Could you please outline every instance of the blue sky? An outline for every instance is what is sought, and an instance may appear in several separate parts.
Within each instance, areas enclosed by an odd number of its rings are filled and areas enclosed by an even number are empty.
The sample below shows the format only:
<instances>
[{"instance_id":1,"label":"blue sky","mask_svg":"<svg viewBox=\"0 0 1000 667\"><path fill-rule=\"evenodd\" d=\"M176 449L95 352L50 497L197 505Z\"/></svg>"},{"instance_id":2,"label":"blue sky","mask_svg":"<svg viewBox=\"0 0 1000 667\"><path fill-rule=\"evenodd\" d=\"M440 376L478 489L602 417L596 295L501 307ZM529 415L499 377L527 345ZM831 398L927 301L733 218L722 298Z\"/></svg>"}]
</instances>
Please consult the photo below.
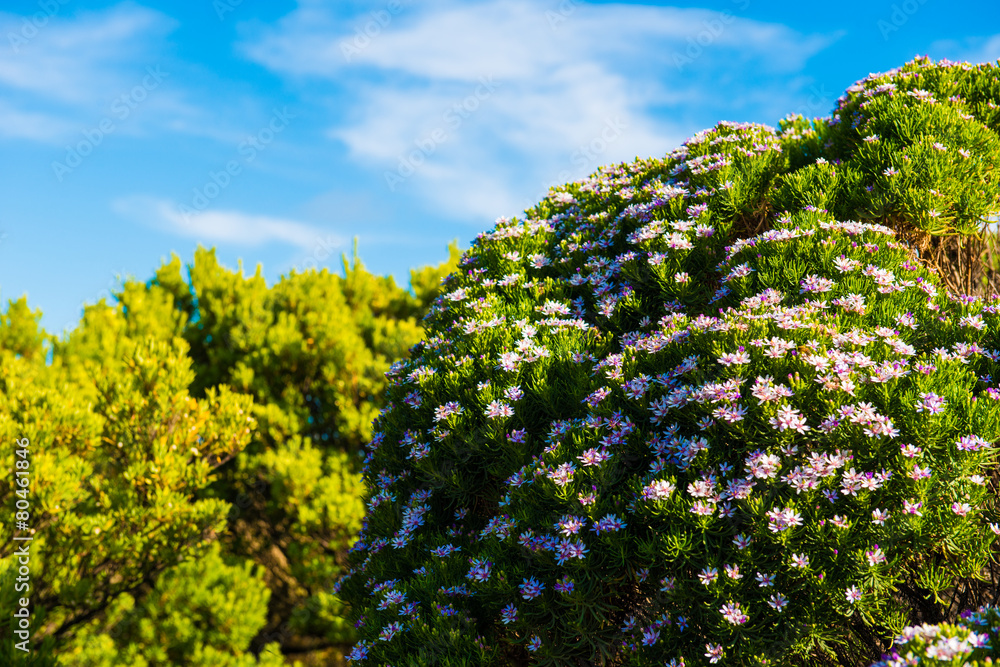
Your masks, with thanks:
<instances>
[{"instance_id":1,"label":"blue sky","mask_svg":"<svg viewBox=\"0 0 1000 667\"><path fill-rule=\"evenodd\" d=\"M1000 58L1000 9L995 1L840 1L820 18L817 4L753 0L618 3L569 0L498 0L482 2L201 0L185 2L6 1L0 14L0 135L5 165L0 183L0 300L27 295L51 333L74 327L83 305L107 296L122 275L146 280L172 251L189 263L198 244L216 247L223 264L252 272L259 263L270 284L295 267L338 266L356 236L367 268L407 284L409 269L446 259L448 242L456 238L464 248L499 216L517 216L555 184L586 176L602 164L666 154L689 136L724 119L774 124L788 113L827 116L843 90L861 77L901 65L917 54L982 63Z\"/></svg>"}]
</instances>

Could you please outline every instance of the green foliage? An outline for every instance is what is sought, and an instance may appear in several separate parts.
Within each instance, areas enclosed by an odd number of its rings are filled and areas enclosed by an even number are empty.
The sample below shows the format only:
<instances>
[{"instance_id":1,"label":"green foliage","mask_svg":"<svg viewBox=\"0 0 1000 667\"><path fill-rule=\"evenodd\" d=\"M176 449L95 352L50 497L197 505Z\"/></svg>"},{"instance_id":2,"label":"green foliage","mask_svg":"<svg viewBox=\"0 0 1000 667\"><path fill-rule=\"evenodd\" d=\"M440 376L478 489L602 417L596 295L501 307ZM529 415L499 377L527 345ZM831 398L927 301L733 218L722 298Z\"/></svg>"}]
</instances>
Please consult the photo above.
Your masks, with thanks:
<instances>
[{"instance_id":1,"label":"green foliage","mask_svg":"<svg viewBox=\"0 0 1000 667\"><path fill-rule=\"evenodd\" d=\"M865 219L889 226L920 248L926 261L937 270L944 285L952 290L979 293L997 291L997 274L979 261L986 251L992 261L997 249L985 246L983 234L990 215L997 211L1000 200L1000 138L997 134L999 114L996 101L1000 83L997 66L939 63L920 57L894 71L872 75L852 86L840 100L831 118L808 122L803 119L787 119L780 128L794 171L787 175L769 201L774 210L797 210L808 203L826 209L841 219Z\"/></svg>"},{"instance_id":2,"label":"green foliage","mask_svg":"<svg viewBox=\"0 0 1000 667\"><path fill-rule=\"evenodd\" d=\"M27 304L27 297L22 297L16 301L8 300L7 312L0 315L0 349L9 350L15 354L30 360L38 360L44 353L43 345L45 340L45 336L38 326L41 316L41 310L31 311Z\"/></svg>"},{"instance_id":3,"label":"green foliage","mask_svg":"<svg viewBox=\"0 0 1000 667\"><path fill-rule=\"evenodd\" d=\"M479 236L429 311L427 338L390 372L388 399L365 457L368 515L339 590L351 605L362 636L349 657L361 664L428 665L851 665L871 663L910 622L944 618L958 597L993 596L996 588L980 581L996 564L996 445L1000 432L998 301L951 294L926 238L975 232L1000 206L994 171L1000 152L989 104L939 96L958 79L955 95L985 90L998 69L918 62L851 87L832 120L785 119L778 132L760 125L725 123L694 136L666 158L605 167L586 179L552 191L541 204Z\"/></svg>"},{"instance_id":4,"label":"green foliage","mask_svg":"<svg viewBox=\"0 0 1000 667\"><path fill-rule=\"evenodd\" d=\"M281 666L285 664L276 644L264 647L260 661L246 653L251 641L265 622L269 592L259 571L250 564L227 565L220 556L218 543L214 543L204 556L196 560L187 560L167 570L159 576L153 589L138 607L131 595L126 594L116 599L103 621L93 621L62 653L63 662L79 666L110 667L127 664L139 667L182 664L209 667L249 667L253 665Z\"/></svg>"},{"instance_id":5,"label":"green foliage","mask_svg":"<svg viewBox=\"0 0 1000 667\"><path fill-rule=\"evenodd\" d=\"M35 608L35 639L50 638L54 646L74 635L88 621L105 613L119 598L151 584L162 571L184 557L198 557L214 534L225 528L226 503L194 496L208 484L214 466L246 447L253 426L250 398L220 388L197 400L186 392L192 377L186 344L178 338L169 342L125 339L121 343L125 356L110 362L82 386L67 381L71 369L60 361L50 366L16 357L6 349L0 369L0 431L5 442L29 438L29 488L31 537L31 588L26 592ZM16 567L12 525L0 527L6 546L0 566L6 608L11 608ZM13 479L5 479L0 488L0 497L8 507L15 502ZM5 469L15 469L14 448L9 448L2 454Z\"/></svg>"},{"instance_id":6,"label":"green foliage","mask_svg":"<svg viewBox=\"0 0 1000 667\"><path fill-rule=\"evenodd\" d=\"M85 308L80 324L61 340L53 340L37 327L41 312L29 310L25 298L11 303L0 321L0 430L8 443L25 436L31 440L31 558L32 653L26 656L4 643L3 661L29 664L284 665L283 650L319 660L337 660L339 647L355 638L342 600L330 591L364 515L357 451L370 434L390 364L419 339L422 305L436 298L440 277L454 270L459 253L453 244L448 263L413 271L413 295L397 287L391 278L370 276L355 255L342 277L325 271L294 272L269 288L259 273L247 277L218 265L213 251L199 249L188 268L174 255L148 283L124 280L110 305L103 301ZM0 554L1 608L15 609L16 558L10 545ZM0 485L0 502L13 506L16 487L6 478ZM14 454L3 454L10 470Z\"/></svg>"}]
</instances>

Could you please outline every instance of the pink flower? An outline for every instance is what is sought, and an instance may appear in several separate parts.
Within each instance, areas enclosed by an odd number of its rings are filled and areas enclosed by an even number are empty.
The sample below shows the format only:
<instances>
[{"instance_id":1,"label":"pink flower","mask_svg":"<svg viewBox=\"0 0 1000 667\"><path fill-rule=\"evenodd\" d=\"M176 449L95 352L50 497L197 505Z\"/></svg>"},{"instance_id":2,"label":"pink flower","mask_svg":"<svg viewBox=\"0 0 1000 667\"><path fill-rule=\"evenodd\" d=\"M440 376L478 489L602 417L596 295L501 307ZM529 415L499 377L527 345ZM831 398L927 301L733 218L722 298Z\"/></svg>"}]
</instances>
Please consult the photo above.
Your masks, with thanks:
<instances>
[{"instance_id":1,"label":"pink flower","mask_svg":"<svg viewBox=\"0 0 1000 667\"><path fill-rule=\"evenodd\" d=\"M749 354L745 352L743 346L740 346L737 353L725 353L718 358L718 363L726 366L747 364L751 361Z\"/></svg>"},{"instance_id":2,"label":"pink flower","mask_svg":"<svg viewBox=\"0 0 1000 667\"><path fill-rule=\"evenodd\" d=\"M507 417L513 416L514 412L510 405L504 402L494 400L486 407L485 416L490 418Z\"/></svg>"},{"instance_id":3,"label":"pink flower","mask_svg":"<svg viewBox=\"0 0 1000 667\"><path fill-rule=\"evenodd\" d=\"M553 480L558 486L566 486L571 481L576 469L572 463L563 463L554 470L548 473L548 478Z\"/></svg>"},{"instance_id":4,"label":"pink flower","mask_svg":"<svg viewBox=\"0 0 1000 667\"><path fill-rule=\"evenodd\" d=\"M866 552L867 559L870 567L872 567L886 562L886 557L879 546L876 543L874 550Z\"/></svg>"},{"instance_id":5,"label":"pink flower","mask_svg":"<svg viewBox=\"0 0 1000 667\"><path fill-rule=\"evenodd\" d=\"M954 502L951 507L952 511L958 516L965 517L972 508L968 503L962 503Z\"/></svg>"},{"instance_id":6,"label":"pink flower","mask_svg":"<svg viewBox=\"0 0 1000 667\"><path fill-rule=\"evenodd\" d=\"M642 500L662 500L668 498L675 489L674 483L664 480L657 480L644 487L642 491Z\"/></svg>"},{"instance_id":7,"label":"pink flower","mask_svg":"<svg viewBox=\"0 0 1000 667\"><path fill-rule=\"evenodd\" d=\"M591 407L595 407L612 392L608 387L601 387L593 392L587 397L580 402L586 403Z\"/></svg>"},{"instance_id":8,"label":"pink flower","mask_svg":"<svg viewBox=\"0 0 1000 667\"><path fill-rule=\"evenodd\" d=\"M445 420L450 416L454 414L461 414L463 411L463 407L456 402L449 402L435 409L435 421L440 422Z\"/></svg>"},{"instance_id":9,"label":"pink flower","mask_svg":"<svg viewBox=\"0 0 1000 667\"><path fill-rule=\"evenodd\" d=\"M611 458L611 453L605 450L599 450L596 448L590 448L581 455L577 457L581 462L583 466L598 466L603 462Z\"/></svg>"},{"instance_id":10,"label":"pink flower","mask_svg":"<svg viewBox=\"0 0 1000 667\"><path fill-rule=\"evenodd\" d=\"M695 502L689 511L700 516L708 516L714 513L715 509L714 505L701 500Z\"/></svg>"},{"instance_id":11,"label":"pink flower","mask_svg":"<svg viewBox=\"0 0 1000 667\"><path fill-rule=\"evenodd\" d=\"M861 600L863 596L860 590L855 586L851 586L845 591L845 595L847 600L852 603L856 603L857 601Z\"/></svg>"},{"instance_id":12,"label":"pink flower","mask_svg":"<svg viewBox=\"0 0 1000 667\"><path fill-rule=\"evenodd\" d=\"M729 423L734 423L742 420L746 412L746 408L742 406L738 405L733 408L725 406L719 406L714 410L713 415L716 419L721 419Z\"/></svg>"},{"instance_id":13,"label":"pink flower","mask_svg":"<svg viewBox=\"0 0 1000 667\"><path fill-rule=\"evenodd\" d=\"M744 623L748 621L748 617L740 608L740 602L733 603L731 602L724 605L720 610L726 620L735 625Z\"/></svg>"},{"instance_id":14,"label":"pink flower","mask_svg":"<svg viewBox=\"0 0 1000 667\"><path fill-rule=\"evenodd\" d=\"M879 525L884 525L884 522L890 518L890 514L888 511L880 509L876 509L872 511L873 518L872 523Z\"/></svg>"},{"instance_id":15,"label":"pink flower","mask_svg":"<svg viewBox=\"0 0 1000 667\"><path fill-rule=\"evenodd\" d=\"M767 512L766 515L769 521L769 529L773 532L778 533L788 529L802 524L802 516L791 508L786 508L782 510L773 509Z\"/></svg>"},{"instance_id":16,"label":"pink flower","mask_svg":"<svg viewBox=\"0 0 1000 667\"><path fill-rule=\"evenodd\" d=\"M714 664L719 662L723 654L723 647L718 644L706 644L707 651L704 655L710 659L710 663Z\"/></svg>"},{"instance_id":17,"label":"pink flower","mask_svg":"<svg viewBox=\"0 0 1000 667\"><path fill-rule=\"evenodd\" d=\"M832 280L813 274L808 276L800 282L800 294L812 292L816 292L820 293L829 291L837 284Z\"/></svg>"},{"instance_id":18,"label":"pink flower","mask_svg":"<svg viewBox=\"0 0 1000 667\"><path fill-rule=\"evenodd\" d=\"M915 404L916 411L919 412L927 411L931 414L938 414L943 412L947 403L944 398L932 392L919 394L921 401Z\"/></svg>"},{"instance_id":19,"label":"pink flower","mask_svg":"<svg viewBox=\"0 0 1000 667\"><path fill-rule=\"evenodd\" d=\"M985 446L989 446L989 443L985 440L977 435L969 435L961 437L957 444L957 448L962 451L977 451Z\"/></svg>"},{"instance_id":20,"label":"pink flower","mask_svg":"<svg viewBox=\"0 0 1000 667\"><path fill-rule=\"evenodd\" d=\"M798 410L786 405L784 405L778 409L778 415L769 419L769 423L776 429L780 431L791 430L803 433L811 429L806 424L805 418L801 416Z\"/></svg>"},{"instance_id":21,"label":"pink flower","mask_svg":"<svg viewBox=\"0 0 1000 667\"><path fill-rule=\"evenodd\" d=\"M586 522L586 518L582 517L566 515L558 522L552 526L557 529L565 536L578 533L579 529L585 527Z\"/></svg>"}]
</instances>

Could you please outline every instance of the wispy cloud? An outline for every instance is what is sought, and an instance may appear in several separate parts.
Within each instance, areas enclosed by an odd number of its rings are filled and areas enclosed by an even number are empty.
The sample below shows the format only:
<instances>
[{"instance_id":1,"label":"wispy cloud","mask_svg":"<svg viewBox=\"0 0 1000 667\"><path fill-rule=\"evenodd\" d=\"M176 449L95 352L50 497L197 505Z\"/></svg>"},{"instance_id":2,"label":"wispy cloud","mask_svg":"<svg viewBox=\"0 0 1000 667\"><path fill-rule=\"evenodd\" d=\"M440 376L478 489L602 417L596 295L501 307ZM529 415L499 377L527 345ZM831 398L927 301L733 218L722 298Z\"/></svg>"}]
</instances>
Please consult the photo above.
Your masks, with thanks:
<instances>
[{"instance_id":1,"label":"wispy cloud","mask_svg":"<svg viewBox=\"0 0 1000 667\"><path fill-rule=\"evenodd\" d=\"M53 17L24 43L13 47L0 49L0 84L15 91L30 93L42 99L79 105L102 104L130 81L123 72L123 65L148 52L150 41L163 36L176 27L176 22L161 13L137 5L123 4L104 11L83 13L75 18ZM22 17L0 12L0 30L6 35L20 33L22 26Z\"/></svg>"},{"instance_id":2,"label":"wispy cloud","mask_svg":"<svg viewBox=\"0 0 1000 667\"><path fill-rule=\"evenodd\" d=\"M224 243L245 246L259 246L271 243L278 243L309 250L321 239L328 245L332 242L329 232L299 221L249 214L237 211L210 210L199 212L185 212L173 201L142 196L116 198L112 203L112 209L124 218L173 234L207 244ZM338 247L347 245L342 238L334 237L332 243Z\"/></svg>"},{"instance_id":3,"label":"wispy cloud","mask_svg":"<svg viewBox=\"0 0 1000 667\"><path fill-rule=\"evenodd\" d=\"M5 101L0 101L0 137L15 139L24 139L43 142L54 142L76 129L71 122L49 113L23 110L17 108Z\"/></svg>"},{"instance_id":4,"label":"wispy cloud","mask_svg":"<svg viewBox=\"0 0 1000 667\"><path fill-rule=\"evenodd\" d=\"M492 0L473 3L442 2L420 5L409 3L396 13L383 13L376 30L372 13L337 18L316 2L309 2L241 45L245 55L314 94L317 87L335 87L339 93L337 119L327 136L344 143L353 161L382 172L388 188L414 194L439 210L457 217L489 218L518 211L549 182L585 174L606 163L666 153L690 133L693 104L729 106L740 98L753 100L759 89L771 90L771 98L789 99L797 92L784 89L789 73L799 72L810 57L836 39L836 35L803 35L782 25L768 24L710 11L621 4L591 5L570 0L554 15L552 4L520 0ZM726 85L705 85L725 71L731 75ZM621 129L608 141L608 123Z\"/></svg>"},{"instance_id":5,"label":"wispy cloud","mask_svg":"<svg viewBox=\"0 0 1000 667\"><path fill-rule=\"evenodd\" d=\"M215 138L236 136L218 128L208 111L189 101L184 72L175 70L173 66L187 67L172 59L167 48L169 35L179 26L176 20L159 12L127 2L98 11L71 12L66 7L50 16L37 28L31 18L0 12L0 34L6 35L0 53L0 137L26 139L59 145L80 140L80 133L94 128L106 119L114 123L116 134L141 135L156 129Z\"/></svg>"},{"instance_id":6,"label":"wispy cloud","mask_svg":"<svg viewBox=\"0 0 1000 667\"><path fill-rule=\"evenodd\" d=\"M940 40L933 43L929 50L931 55L936 58L945 57L958 61L965 61L976 63L996 62L1000 56L1000 33L989 37L969 38L961 41L949 40Z\"/></svg>"}]
</instances>

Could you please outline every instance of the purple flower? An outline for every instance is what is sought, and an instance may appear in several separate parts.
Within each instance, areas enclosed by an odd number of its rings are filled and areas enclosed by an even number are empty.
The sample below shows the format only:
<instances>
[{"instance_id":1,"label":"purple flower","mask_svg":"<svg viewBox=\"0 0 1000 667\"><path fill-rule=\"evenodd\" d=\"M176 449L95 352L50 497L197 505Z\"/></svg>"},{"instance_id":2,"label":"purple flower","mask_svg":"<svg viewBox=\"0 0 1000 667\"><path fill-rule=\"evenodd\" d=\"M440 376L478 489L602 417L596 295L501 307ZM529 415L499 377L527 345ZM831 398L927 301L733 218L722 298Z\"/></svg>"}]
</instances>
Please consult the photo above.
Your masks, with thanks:
<instances>
[{"instance_id":1,"label":"purple flower","mask_svg":"<svg viewBox=\"0 0 1000 667\"><path fill-rule=\"evenodd\" d=\"M573 558L584 559L585 555L588 550L583 543L578 540L571 543L567 538L559 541L556 547L556 560L559 565L564 564L566 560Z\"/></svg>"},{"instance_id":2,"label":"purple flower","mask_svg":"<svg viewBox=\"0 0 1000 667\"><path fill-rule=\"evenodd\" d=\"M568 594L574 590L574 583L567 574L557 581L554 587L557 592Z\"/></svg>"},{"instance_id":3,"label":"purple flower","mask_svg":"<svg viewBox=\"0 0 1000 667\"><path fill-rule=\"evenodd\" d=\"M977 435L971 434L973 435L962 436L957 443L957 448L962 451L978 451L983 447L989 446L989 442Z\"/></svg>"},{"instance_id":4,"label":"purple flower","mask_svg":"<svg viewBox=\"0 0 1000 667\"><path fill-rule=\"evenodd\" d=\"M595 407L612 392L608 387L603 387L596 390L581 402L586 403L591 407Z\"/></svg>"},{"instance_id":5,"label":"purple flower","mask_svg":"<svg viewBox=\"0 0 1000 667\"><path fill-rule=\"evenodd\" d=\"M916 411L919 412L927 411L931 414L938 414L943 412L946 405L946 401L943 397L931 392L919 394L921 401L915 404Z\"/></svg>"},{"instance_id":6,"label":"purple flower","mask_svg":"<svg viewBox=\"0 0 1000 667\"><path fill-rule=\"evenodd\" d=\"M509 603L501 612L501 619L504 624L508 624L517 620L517 609L513 603Z\"/></svg>"},{"instance_id":7,"label":"purple flower","mask_svg":"<svg viewBox=\"0 0 1000 667\"><path fill-rule=\"evenodd\" d=\"M598 521L591 529L591 530L599 535L603 532L616 532L627 525L613 514L609 514Z\"/></svg>"}]
</instances>

